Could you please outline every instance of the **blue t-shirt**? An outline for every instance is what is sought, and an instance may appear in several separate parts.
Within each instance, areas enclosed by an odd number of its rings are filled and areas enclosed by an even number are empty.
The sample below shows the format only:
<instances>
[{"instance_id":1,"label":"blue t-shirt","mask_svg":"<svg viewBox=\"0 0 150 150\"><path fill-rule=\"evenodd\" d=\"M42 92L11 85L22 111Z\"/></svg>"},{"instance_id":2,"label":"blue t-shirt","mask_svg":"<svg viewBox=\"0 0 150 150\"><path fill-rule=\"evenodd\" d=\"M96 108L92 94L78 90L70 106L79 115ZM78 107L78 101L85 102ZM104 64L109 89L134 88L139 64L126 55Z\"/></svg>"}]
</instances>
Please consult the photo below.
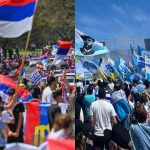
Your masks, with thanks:
<instances>
[{"instance_id":1,"label":"blue t-shirt","mask_svg":"<svg viewBox=\"0 0 150 150\"><path fill-rule=\"evenodd\" d=\"M4 140L1 130L0 133L0 147L5 147L6 143L5 138ZM2 121L2 118L0 116L0 130L5 129L5 125Z\"/></svg>"},{"instance_id":2,"label":"blue t-shirt","mask_svg":"<svg viewBox=\"0 0 150 150\"><path fill-rule=\"evenodd\" d=\"M134 148L137 150L150 150L150 139L149 141L150 137L150 127L145 124L138 123L136 124L131 125L130 129L130 133L133 143Z\"/></svg>"},{"instance_id":3,"label":"blue t-shirt","mask_svg":"<svg viewBox=\"0 0 150 150\"><path fill-rule=\"evenodd\" d=\"M84 117L85 117L85 121L91 119L89 118L90 116L90 107L92 103L96 100L95 95L85 95L83 100L83 104L85 108L85 112Z\"/></svg>"}]
</instances>

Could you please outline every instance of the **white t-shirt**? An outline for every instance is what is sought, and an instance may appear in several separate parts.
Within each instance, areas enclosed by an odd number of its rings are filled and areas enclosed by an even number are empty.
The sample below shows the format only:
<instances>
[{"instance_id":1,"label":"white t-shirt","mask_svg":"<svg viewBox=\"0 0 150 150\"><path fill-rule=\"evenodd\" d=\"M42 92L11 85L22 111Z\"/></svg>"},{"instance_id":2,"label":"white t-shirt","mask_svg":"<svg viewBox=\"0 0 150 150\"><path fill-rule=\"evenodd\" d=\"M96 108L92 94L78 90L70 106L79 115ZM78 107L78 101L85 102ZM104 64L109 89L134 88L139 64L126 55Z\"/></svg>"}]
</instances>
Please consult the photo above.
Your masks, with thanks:
<instances>
[{"instance_id":1,"label":"white t-shirt","mask_svg":"<svg viewBox=\"0 0 150 150\"><path fill-rule=\"evenodd\" d=\"M90 111L90 115L94 117L94 134L98 136L104 136L104 130L106 129L110 129L110 130L112 129L111 122L111 118L112 116L116 116L116 113L111 103L110 103L105 100L98 100L96 101L91 104Z\"/></svg>"},{"instance_id":2,"label":"white t-shirt","mask_svg":"<svg viewBox=\"0 0 150 150\"><path fill-rule=\"evenodd\" d=\"M50 87L49 86L45 88L42 95L42 102L46 102L52 104L54 100L53 97L53 93Z\"/></svg>"}]
</instances>

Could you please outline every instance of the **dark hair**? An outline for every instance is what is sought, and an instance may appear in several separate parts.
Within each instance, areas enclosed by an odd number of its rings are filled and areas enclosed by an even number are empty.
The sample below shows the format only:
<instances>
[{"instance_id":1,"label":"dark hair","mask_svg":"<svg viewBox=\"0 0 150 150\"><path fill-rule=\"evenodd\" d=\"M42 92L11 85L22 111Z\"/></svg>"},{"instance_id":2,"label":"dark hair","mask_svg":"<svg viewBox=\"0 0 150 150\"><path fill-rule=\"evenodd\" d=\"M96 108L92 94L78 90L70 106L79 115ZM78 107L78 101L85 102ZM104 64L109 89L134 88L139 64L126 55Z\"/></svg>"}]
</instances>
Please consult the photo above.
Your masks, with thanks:
<instances>
[{"instance_id":1,"label":"dark hair","mask_svg":"<svg viewBox=\"0 0 150 150\"><path fill-rule=\"evenodd\" d=\"M103 87L106 88L108 85L108 81L104 81L103 83Z\"/></svg>"},{"instance_id":2,"label":"dark hair","mask_svg":"<svg viewBox=\"0 0 150 150\"><path fill-rule=\"evenodd\" d=\"M101 99L105 98L106 94L106 92L104 88L100 88L98 93L99 99Z\"/></svg>"},{"instance_id":3,"label":"dark hair","mask_svg":"<svg viewBox=\"0 0 150 150\"><path fill-rule=\"evenodd\" d=\"M115 90L117 91L121 90L121 87L123 87L119 84L115 84L114 87Z\"/></svg>"},{"instance_id":4,"label":"dark hair","mask_svg":"<svg viewBox=\"0 0 150 150\"><path fill-rule=\"evenodd\" d=\"M80 86L76 87L76 91L78 95L80 92L80 87L78 87Z\"/></svg>"},{"instance_id":5,"label":"dark hair","mask_svg":"<svg viewBox=\"0 0 150 150\"><path fill-rule=\"evenodd\" d=\"M145 123L147 118L147 112L143 104L137 103L134 109L134 114L136 118L136 120L140 123Z\"/></svg>"},{"instance_id":6,"label":"dark hair","mask_svg":"<svg viewBox=\"0 0 150 150\"><path fill-rule=\"evenodd\" d=\"M100 83L101 85L101 81L99 79L97 82L97 86L99 86Z\"/></svg>"},{"instance_id":7,"label":"dark hair","mask_svg":"<svg viewBox=\"0 0 150 150\"><path fill-rule=\"evenodd\" d=\"M41 94L41 91L39 87L33 87L30 92L31 92L31 93L33 97L34 98L38 98L36 99L40 98L37 96Z\"/></svg>"},{"instance_id":8,"label":"dark hair","mask_svg":"<svg viewBox=\"0 0 150 150\"><path fill-rule=\"evenodd\" d=\"M147 88L149 88L149 83L150 83L147 79L146 81L145 79L144 84L146 87Z\"/></svg>"},{"instance_id":9,"label":"dark hair","mask_svg":"<svg viewBox=\"0 0 150 150\"><path fill-rule=\"evenodd\" d=\"M129 89L128 84L126 83L124 83L124 89Z\"/></svg>"},{"instance_id":10,"label":"dark hair","mask_svg":"<svg viewBox=\"0 0 150 150\"><path fill-rule=\"evenodd\" d=\"M60 114L60 116L59 114L55 120L54 127L56 132L57 131L61 129L67 129L72 123L72 119L71 115L67 114L63 115Z\"/></svg>"},{"instance_id":11,"label":"dark hair","mask_svg":"<svg viewBox=\"0 0 150 150\"><path fill-rule=\"evenodd\" d=\"M133 79L133 84L139 84L138 80L137 79Z\"/></svg>"},{"instance_id":12,"label":"dark hair","mask_svg":"<svg viewBox=\"0 0 150 150\"><path fill-rule=\"evenodd\" d=\"M132 90L133 84L130 83L129 86L130 90L131 88Z\"/></svg>"},{"instance_id":13,"label":"dark hair","mask_svg":"<svg viewBox=\"0 0 150 150\"><path fill-rule=\"evenodd\" d=\"M53 92L53 97L55 100L58 96L62 96L62 91L60 90L56 90L58 91Z\"/></svg>"},{"instance_id":14,"label":"dark hair","mask_svg":"<svg viewBox=\"0 0 150 150\"><path fill-rule=\"evenodd\" d=\"M93 79L94 82L96 82L96 79Z\"/></svg>"},{"instance_id":15,"label":"dark hair","mask_svg":"<svg viewBox=\"0 0 150 150\"><path fill-rule=\"evenodd\" d=\"M83 86L85 86L85 81L83 79L82 84L83 82Z\"/></svg>"},{"instance_id":16,"label":"dark hair","mask_svg":"<svg viewBox=\"0 0 150 150\"><path fill-rule=\"evenodd\" d=\"M93 86L92 88L91 86L87 88L87 93L91 95L92 93L93 95Z\"/></svg>"},{"instance_id":17,"label":"dark hair","mask_svg":"<svg viewBox=\"0 0 150 150\"><path fill-rule=\"evenodd\" d=\"M28 81L26 78L23 78L22 83L25 83L23 84L27 85Z\"/></svg>"},{"instance_id":18,"label":"dark hair","mask_svg":"<svg viewBox=\"0 0 150 150\"><path fill-rule=\"evenodd\" d=\"M109 77L107 77L107 80L108 82L112 82L112 79Z\"/></svg>"},{"instance_id":19,"label":"dark hair","mask_svg":"<svg viewBox=\"0 0 150 150\"><path fill-rule=\"evenodd\" d=\"M0 95L0 103L2 103L2 97Z\"/></svg>"},{"instance_id":20,"label":"dark hair","mask_svg":"<svg viewBox=\"0 0 150 150\"><path fill-rule=\"evenodd\" d=\"M47 84L49 85L53 84L51 83L54 82L56 80L55 77L51 76L50 75L47 79Z\"/></svg>"},{"instance_id":21,"label":"dark hair","mask_svg":"<svg viewBox=\"0 0 150 150\"><path fill-rule=\"evenodd\" d=\"M86 148L86 139L84 138L84 134L80 132L80 133L77 134L75 138L75 140L76 150L85 150Z\"/></svg>"},{"instance_id":22,"label":"dark hair","mask_svg":"<svg viewBox=\"0 0 150 150\"><path fill-rule=\"evenodd\" d=\"M78 79L76 79L76 83L80 82L80 80Z\"/></svg>"},{"instance_id":23,"label":"dark hair","mask_svg":"<svg viewBox=\"0 0 150 150\"><path fill-rule=\"evenodd\" d=\"M107 81L103 81L102 83L100 80L98 84L99 88L106 88L108 84L108 82Z\"/></svg>"},{"instance_id":24,"label":"dark hair","mask_svg":"<svg viewBox=\"0 0 150 150\"><path fill-rule=\"evenodd\" d=\"M86 84L87 85L91 84L90 83L87 79Z\"/></svg>"},{"instance_id":25,"label":"dark hair","mask_svg":"<svg viewBox=\"0 0 150 150\"><path fill-rule=\"evenodd\" d=\"M15 89L9 89L7 93L9 96L13 96L15 93Z\"/></svg>"}]
</instances>

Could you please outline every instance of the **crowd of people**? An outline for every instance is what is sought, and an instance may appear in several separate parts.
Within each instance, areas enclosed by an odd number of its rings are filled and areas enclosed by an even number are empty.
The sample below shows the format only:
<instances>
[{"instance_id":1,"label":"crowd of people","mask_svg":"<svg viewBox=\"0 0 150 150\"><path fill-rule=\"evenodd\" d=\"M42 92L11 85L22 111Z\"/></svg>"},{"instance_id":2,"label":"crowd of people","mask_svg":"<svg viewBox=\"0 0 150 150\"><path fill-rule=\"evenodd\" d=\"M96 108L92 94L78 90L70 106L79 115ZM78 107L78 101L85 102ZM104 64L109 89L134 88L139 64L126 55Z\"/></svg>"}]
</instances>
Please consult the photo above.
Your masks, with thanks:
<instances>
[{"instance_id":1,"label":"crowd of people","mask_svg":"<svg viewBox=\"0 0 150 150\"><path fill-rule=\"evenodd\" d=\"M15 46L11 47L13 48L7 47L3 47L1 48L0 46L0 74L7 75L9 75L11 71L15 71L21 64L22 60L22 56L23 55L19 54L20 49L17 45ZM31 58L36 57L40 55L38 52L34 51L35 52L31 52L26 58L24 63L25 65L25 66L29 64L29 60L30 62Z\"/></svg>"},{"instance_id":2,"label":"crowd of people","mask_svg":"<svg viewBox=\"0 0 150 150\"><path fill-rule=\"evenodd\" d=\"M122 81L113 81L109 78L106 80L97 79L92 82L76 79L76 86L68 83L63 67L59 68L65 74L61 77L54 77L55 69L50 67L51 61L47 60L47 66L40 69L36 68L40 74L47 74L46 79L42 80L36 85L33 84L27 79L23 77L19 85L26 89L32 94L33 98L38 100L38 102L51 104L48 109L47 114L50 132L47 138L62 138L64 139L73 137L75 132L76 144L76 149L79 150L91 149L100 150L106 149L111 150L123 149L148 150L150 149L150 100L150 82L147 80L143 81L134 79L130 82ZM19 102L17 98L16 89L9 89L7 92L7 97L0 93L0 150L3 150L7 144L19 142L20 143L24 143L24 112L26 111L26 107L25 103ZM64 61L67 62L70 68L67 70L74 68L74 55L71 55ZM64 103L68 105L66 112L68 112L65 115L60 107L59 103ZM9 75L10 71L3 72L9 68L5 65L5 69L0 68L0 73L4 75ZM47 142L43 143L46 149Z\"/></svg>"},{"instance_id":3,"label":"crowd of people","mask_svg":"<svg viewBox=\"0 0 150 150\"><path fill-rule=\"evenodd\" d=\"M89 149L102 150L106 149L111 150L125 149L146 150L150 150L150 81L146 80L142 82L134 79L132 82L112 81L109 77L108 80L103 80L99 79L96 81L91 82L87 81L77 80L76 88L75 115L76 129L75 127L76 143L76 149L79 150Z\"/></svg>"},{"instance_id":4,"label":"crowd of people","mask_svg":"<svg viewBox=\"0 0 150 150\"><path fill-rule=\"evenodd\" d=\"M33 98L40 99L38 100L44 103L46 103L44 102L51 104L49 108L48 109L47 115L49 123L50 131L51 131L48 136L48 137L61 138L66 138L71 137L73 136L72 132L73 132L72 128L73 124L73 116L68 114L64 115L65 114L61 112L61 108L59 106L60 103L67 103L63 101L63 98L62 91L61 87L57 88L57 82L55 78L56 77L50 76L47 80L47 86L42 89L41 86L36 86L31 88L31 92L33 96ZM24 121L23 113L25 112L25 106L22 102L18 102L15 95L15 89L11 89L7 92L8 96L4 101L2 101L2 97L0 97L0 143L0 149L4 149L7 143L14 143L18 142L23 143L24 141L23 123ZM68 106L69 104L69 103L73 103L75 97L74 97L68 101ZM73 88L69 91L71 98L71 94L75 92ZM64 81L67 85L70 89L69 85L65 79L64 80ZM71 113L69 106L66 111Z\"/></svg>"},{"instance_id":5,"label":"crowd of people","mask_svg":"<svg viewBox=\"0 0 150 150\"><path fill-rule=\"evenodd\" d=\"M27 90L31 93L34 100L39 100L34 102L46 103L51 105L48 107L47 115L50 131L49 135L48 133L48 138L63 139L70 138L74 137L74 113L75 89L75 85L73 85L69 84L66 78L65 74L61 77L57 78L52 74L48 74L48 76L42 80L36 85L31 83L30 79L28 79L23 77L19 85L26 89ZM18 101L18 97L16 93L16 89L14 89L10 88L7 92L7 97L4 97L4 93L0 93L0 150L1 150L5 149L6 145L10 143L24 143L24 114L26 110L26 104ZM60 105L58 104L63 103L67 104L66 113L62 112ZM46 70L38 70L40 73L43 72L51 71L47 66ZM5 75L9 75L10 71L5 74L3 74L4 69L3 68L1 74ZM47 142L44 143L46 149ZM60 68L63 73L63 68Z\"/></svg>"}]
</instances>

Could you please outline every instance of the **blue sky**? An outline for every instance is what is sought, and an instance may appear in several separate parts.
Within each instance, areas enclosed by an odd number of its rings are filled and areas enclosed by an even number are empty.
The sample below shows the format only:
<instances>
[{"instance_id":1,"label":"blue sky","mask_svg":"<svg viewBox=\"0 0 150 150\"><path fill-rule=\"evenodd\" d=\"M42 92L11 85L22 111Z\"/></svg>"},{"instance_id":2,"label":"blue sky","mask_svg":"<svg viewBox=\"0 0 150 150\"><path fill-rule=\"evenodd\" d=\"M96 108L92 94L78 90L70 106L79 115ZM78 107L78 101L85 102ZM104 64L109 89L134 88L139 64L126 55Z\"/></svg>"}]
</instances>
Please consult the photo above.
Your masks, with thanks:
<instances>
[{"instance_id":1,"label":"blue sky","mask_svg":"<svg viewBox=\"0 0 150 150\"><path fill-rule=\"evenodd\" d=\"M103 40L110 41L109 43L113 43L113 47L116 43L117 46L128 47L129 43L133 44L135 47L139 42L139 45L144 46L143 38L150 38L150 0L75 0L76 5L75 8L76 28L84 33L93 37L99 41Z\"/></svg>"}]
</instances>

